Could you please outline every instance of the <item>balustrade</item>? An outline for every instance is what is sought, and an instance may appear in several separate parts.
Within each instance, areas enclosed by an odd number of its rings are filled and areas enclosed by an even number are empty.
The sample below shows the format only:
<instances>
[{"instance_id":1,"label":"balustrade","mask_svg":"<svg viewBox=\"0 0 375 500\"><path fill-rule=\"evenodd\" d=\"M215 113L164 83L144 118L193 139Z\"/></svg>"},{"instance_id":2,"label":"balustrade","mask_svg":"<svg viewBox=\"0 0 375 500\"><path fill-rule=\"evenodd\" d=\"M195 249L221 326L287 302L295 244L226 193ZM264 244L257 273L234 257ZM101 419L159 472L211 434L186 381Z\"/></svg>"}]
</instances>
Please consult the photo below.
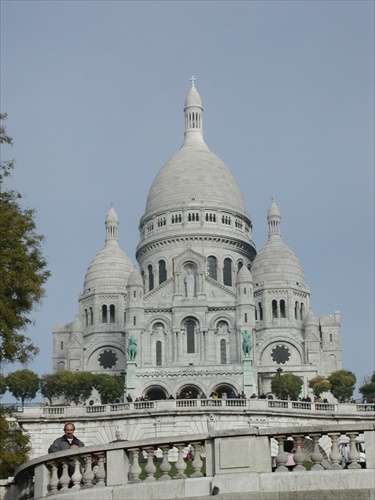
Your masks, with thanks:
<instances>
[{"instance_id":1,"label":"balustrade","mask_svg":"<svg viewBox=\"0 0 375 500\"><path fill-rule=\"evenodd\" d=\"M191 436L187 439L180 436L175 439L162 438L135 442L119 441L96 447L86 447L69 452L61 452L35 460L28 468L26 463L15 477L19 493L17 498L21 500L30 500L34 498L34 477L42 477L36 475L35 467L44 467L48 474L43 497L71 491L76 492L82 489L90 489L108 486L107 464L114 460L108 462L108 454L123 450L123 454L117 454L118 460L116 466L124 469L124 484L151 483L164 482L173 479L203 478L208 470L210 478L224 464L231 474L236 467L235 453L239 436L242 440L259 439L259 444L254 446L268 446L269 462L265 461L261 472L270 473L273 468L277 474L299 471L307 472L310 467L312 471L342 470L345 475L340 448L343 442L350 445L348 470L362 469L359 463L360 455L356 447L358 436L367 436L368 441L366 445L373 446L374 425L366 424L353 424L349 430L345 431L334 425L320 431L315 427L298 427L295 432L291 429L279 430L268 428L259 429L253 428L228 431L214 431L210 435L206 434ZM285 450L285 443L289 449L294 446L294 466L290 466ZM186 457L190 449L193 455L188 474ZM248 470L252 471L249 459ZM206 458L206 447L209 451ZM370 454L374 457L374 449ZM223 458L220 453L227 454ZM214 442L219 439L218 445Z\"/></svg>"}]
</instances>

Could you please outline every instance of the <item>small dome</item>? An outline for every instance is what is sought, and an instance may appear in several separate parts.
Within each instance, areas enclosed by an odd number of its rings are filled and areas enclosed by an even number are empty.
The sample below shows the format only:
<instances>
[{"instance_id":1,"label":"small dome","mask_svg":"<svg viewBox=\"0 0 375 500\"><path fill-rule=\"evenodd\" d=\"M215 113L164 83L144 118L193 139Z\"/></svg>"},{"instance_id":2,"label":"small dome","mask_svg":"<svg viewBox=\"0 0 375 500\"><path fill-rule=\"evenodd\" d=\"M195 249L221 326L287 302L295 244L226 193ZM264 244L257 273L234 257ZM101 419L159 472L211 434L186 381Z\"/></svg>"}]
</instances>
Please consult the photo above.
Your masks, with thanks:
<instances>
[{"instance_id":1,"label":"small dome","mask_svg":"<svg viewBox=\"0 0 375 500\"><path fill-rule=\"evenodd\" d=\"M78 314L72 324L72 328L71 329L72 333L80 333L84 330L82 328L82 324L80 320Z\"/></svg>"},{"instance_id":2,"label":"small dome","mask_svg":"<svg viewBox=\"0 0 375 500\"><path fill-rule=\"evenodd\" d=\"M251 273L249 269L245 266L242 266L237 275L237 283L250 282L252 283L253 282L253 278Z\"/></svg>"},{"instance_id":3,"label":"small dome","mask_svg":"<svg viewBox=\"0 0 375 500\"><path fill-rule=\"evenodd\" d=\"M319 324L318 320L312 311L310 310L306 316L304 323L305 326L310 326L310 325L314 326L318 326Z\"/></svg>"},{"instance_id":4,"label":"small dome","mask_svg":"<svg viewBox=\"0 0 375 500\"><path fill-rule=\"evenodd\" d=\"M276 217L281 218L280 212L275 202L274 198L273 196L271 204L268 210L267 217L268 219L272 217Z\"/></svg>"},{"instance_id":5,"label":"small dome","mask_svg":"<svg viewBox=\"0 0 375 500\"><path fill-rule=\"evenodd\" d=\"M254 283L284 282L285 283L292 282L296 284L304 285L304 276L301 264L290 248L281 240L271 239L259 252L254 261L251 270Z\"/></svg>"},{"instance_id":6,"label":"small dome","mask_svg":"<svg viewBox=\"0 0 375 500\"><path fill-rule=\"evenodd\" d=\"M125 292L128 279L133 269L133 264L125 253L120 248L117 244L107 245L107 244L93 259L87 271L84 282L84 293L95 288L96 291L101 290L111 290L118 292L122 291Z\"/></svg>"},{"instance_id":7,"label":"small dome","mask_svg":"<svg viewBox=\"0 0 375 500\"><path fill-rule=\"evenodd\" d=\"M86 273L83 294L91 290L118 293L125 293L127 281L133 270L133 264L125 253L121 249L118 244L118 218L112 203L105 220L106 234L105 246L93 259Z\"/></svg>"},{"instance_id":8,"label":"small dome","mask_svg":"<svg viewBox=\"0 0 375 500\"><path fill-rule=\"evenodd\" d=\"M128 280L128 286L143 286L143 281L141 276L138 270L134 267L134 268Z\"/></svg>"}]
</instances>

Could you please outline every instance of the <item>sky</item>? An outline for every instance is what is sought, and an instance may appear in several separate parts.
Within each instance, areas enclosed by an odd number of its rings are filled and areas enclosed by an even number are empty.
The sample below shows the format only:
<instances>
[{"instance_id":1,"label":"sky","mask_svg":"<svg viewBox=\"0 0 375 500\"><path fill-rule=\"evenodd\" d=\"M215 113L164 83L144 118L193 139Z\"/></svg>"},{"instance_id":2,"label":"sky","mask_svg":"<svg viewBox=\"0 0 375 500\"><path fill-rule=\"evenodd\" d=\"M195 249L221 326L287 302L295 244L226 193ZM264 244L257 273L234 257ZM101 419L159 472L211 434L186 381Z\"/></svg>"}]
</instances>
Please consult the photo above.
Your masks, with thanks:
<instances>
[{"instance_id":1,"label":"sky","mask_svg":"<svg viewBox=\"0 0 375 500\"><path fill-rule=\"evenodd\" d=\"M35 324L26 331L40 349L40 355L27 367L41 375L52 371L52 325L73 321L78 311L78 298L89 263L105 244L105 216L112 201L120 219L119 238L120 246L134 263L139 221L144 212L148 191L158 171L182 145L184 128L183 105L194 73L204 109L203 121L206 144L230 167L242 189L246 205L253 222L253 237L258 250L266 243L268 231L266 216L273 194L280 210L283 241L292 249L301 262L310 289L312 310L316 316L331 315L340 310L343 368L356 373L359 384L374 371L374 2L370 1L165 1L1 1L1 79L0 96L1 112L8 113L7 132L14 138L14 146L1 149L2 160L16 158L16 168L7 186L21 192L23 205L36 210L37 231L45 236L43 251L52 275L46 285L44 302L31 314ZM3 366L4 373L21 368L16 365Z\"/></svg>"}]
</instances>

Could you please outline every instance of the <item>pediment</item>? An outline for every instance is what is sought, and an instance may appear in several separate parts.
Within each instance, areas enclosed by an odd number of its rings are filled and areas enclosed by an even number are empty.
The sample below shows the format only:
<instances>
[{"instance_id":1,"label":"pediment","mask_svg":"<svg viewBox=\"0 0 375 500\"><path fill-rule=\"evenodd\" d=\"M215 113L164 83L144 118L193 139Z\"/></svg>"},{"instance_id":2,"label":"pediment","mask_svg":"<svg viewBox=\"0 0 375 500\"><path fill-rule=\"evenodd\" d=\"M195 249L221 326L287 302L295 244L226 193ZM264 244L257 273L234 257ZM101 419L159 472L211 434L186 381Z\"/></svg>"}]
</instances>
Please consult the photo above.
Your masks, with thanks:
<instances>
[{"instance_id":1,"label":"pediment","mask_svg":"<svg viewBox=\"0 0 375 500\"><path fill-rule=\"evenodd\" d=\"M183 251L183 252L173 259L174 263L174 271L177 272L181 271L183 267L187 264L191 263L195 266L198 271L204 271L206 264L205 265L206 260L205 257L201 254L189 248Z\"/></svg>"}]
</instances>

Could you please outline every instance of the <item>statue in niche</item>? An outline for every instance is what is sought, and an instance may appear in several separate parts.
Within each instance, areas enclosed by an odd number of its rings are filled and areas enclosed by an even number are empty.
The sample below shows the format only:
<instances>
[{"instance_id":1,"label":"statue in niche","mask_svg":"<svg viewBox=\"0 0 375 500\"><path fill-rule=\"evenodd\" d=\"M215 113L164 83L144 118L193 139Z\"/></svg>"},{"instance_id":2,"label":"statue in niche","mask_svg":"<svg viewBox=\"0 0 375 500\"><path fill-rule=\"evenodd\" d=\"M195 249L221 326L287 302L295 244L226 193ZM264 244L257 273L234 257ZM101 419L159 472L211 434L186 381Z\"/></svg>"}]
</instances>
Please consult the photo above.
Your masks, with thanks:
<instances>
[{"instance_id":1,"label":"statue in niche","mask_svg":"<svg viewBox=\"0 0 375 500\"><path fill-rule=\"evenodd\" d=\"M250 357L251 352L252 348L251 336L247 330L243 331L245 332L241 332L243 339L242 347L245 357Z\"/></svg>"},{"instance_id":2,"label":"statue in niche","mask_svg":"<svg viewBox=\"0 0 375 500\"><path fill-rule=\"evenodd\" d=\"M158 334L163 334L164 332L164 325L163 327L162 323L156 323L153 328L153 333Z\"/></svg>"},{"instance_id":3,"label":"statue in niche","mask_svg":"<svg viewBox=\"0 0 375 500\"><path fill-rule=\"evenodd\" d=\"M195 278L193 273L191 269L188 269L187 273L185 277L186 291L186 295L188 298L193 297L194 297L195 282Z\"/></svg>"},{"instance_id":4,"label":"statue in niche","mask_svg":"<svg viewBox=\"0 0 375 500\"><path fill-rule=\"evenodd\" d=\"M137 342L133 336L131 335L132 336L128 337L128 346L127 350L128 356L129 361L135 361L135 360L137 353Z\"/></svg>"}]
</instances>

